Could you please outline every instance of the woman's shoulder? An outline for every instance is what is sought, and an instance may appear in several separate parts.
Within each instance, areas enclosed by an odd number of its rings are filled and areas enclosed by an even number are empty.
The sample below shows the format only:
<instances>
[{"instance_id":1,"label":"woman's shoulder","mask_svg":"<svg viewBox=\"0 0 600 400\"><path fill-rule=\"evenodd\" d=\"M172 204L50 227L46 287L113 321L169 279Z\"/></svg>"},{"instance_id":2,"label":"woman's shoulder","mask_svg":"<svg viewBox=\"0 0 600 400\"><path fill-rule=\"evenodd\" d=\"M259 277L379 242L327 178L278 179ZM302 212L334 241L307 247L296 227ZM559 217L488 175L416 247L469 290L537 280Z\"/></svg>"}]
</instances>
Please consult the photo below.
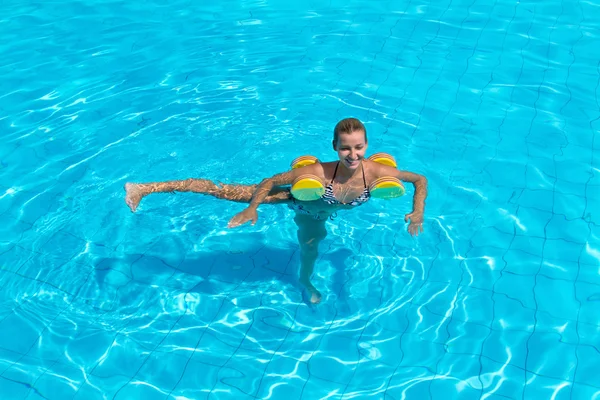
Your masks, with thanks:
<instances>
[{"instance_id":1,"label":"woman's shoulder","mask_svg":"<svg viewBox=\"0 0 600 400\"><path fill-rule=\"evenodd\" d=\"M319 162L321 161L298 168L292 170L295 175L299 175L310 174L322 177L326 174L326 172L330 167L328 162Z\"/></svg>"},{"instance_id":2,"label":"woman's shoulder","mask_svg":"<svg viewBox=\"0 0 600 400\"><path fill-rule=\"evenodd\" d=\"M382 173L389 172L390 169L396 169L392 167L369 159L364 159L363 162L366 171L370 171L376 173Z\"/></svg>"},{"instance_id":3,"label":"woman's shoulder","mask_svg":"<svg viewBox=\"0 0 600 400\"><path fill-rule=\"evenodd\" d=\"M397 173L397 169L393 167L386 165L367 159L363 160L365 169L365 173L368 181L370 181L378 179L382 177L389 176L393 176Z\"/></svg>"},{"instance_id":4,"label":"woman's shoulder","mask_svg":"<svg viewBox=\"0 0 600 400\"><path fill-rule=\"evenodd\" d=\"M327 162L318 162L320 163L317 163L321 165L323 169L328 169L335 168L335 167L338 163L338 161L329 161Z\"/></svg>"}]
</instances>

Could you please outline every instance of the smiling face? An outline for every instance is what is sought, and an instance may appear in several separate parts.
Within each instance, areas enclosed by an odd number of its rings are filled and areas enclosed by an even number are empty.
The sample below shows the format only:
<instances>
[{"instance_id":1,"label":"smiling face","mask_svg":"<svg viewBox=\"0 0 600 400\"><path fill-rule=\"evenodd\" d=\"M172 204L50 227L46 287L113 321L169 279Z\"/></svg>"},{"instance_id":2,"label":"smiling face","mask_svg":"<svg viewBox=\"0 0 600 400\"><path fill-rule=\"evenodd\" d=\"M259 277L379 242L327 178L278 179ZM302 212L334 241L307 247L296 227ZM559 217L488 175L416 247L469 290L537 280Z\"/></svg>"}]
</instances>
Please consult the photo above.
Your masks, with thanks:
<instances>
[{"instance_id":1,"label":"smiling face","mask_svg":"<svg viewBox=\"0 0 600 400\"><path fill-rule=\"evenodd\" d=\"M354 170L358 168L365 155L368 145L365 132L362 130L355 130L349 133L341 133L338 135L337 142L334 142L334 148L337 152L340 161L344 166L350 170Z\"/></svg>"}]
</instances>

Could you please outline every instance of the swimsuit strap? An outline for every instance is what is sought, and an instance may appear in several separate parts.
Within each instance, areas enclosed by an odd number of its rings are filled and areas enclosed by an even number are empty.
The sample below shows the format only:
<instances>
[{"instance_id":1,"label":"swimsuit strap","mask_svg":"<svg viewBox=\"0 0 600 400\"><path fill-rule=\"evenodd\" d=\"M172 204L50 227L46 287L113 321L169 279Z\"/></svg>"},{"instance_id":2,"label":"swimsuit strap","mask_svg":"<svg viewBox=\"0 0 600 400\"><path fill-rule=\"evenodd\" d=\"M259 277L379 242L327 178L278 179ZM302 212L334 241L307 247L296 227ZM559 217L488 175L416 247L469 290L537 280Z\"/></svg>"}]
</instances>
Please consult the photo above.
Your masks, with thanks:
<instances>
[{"instance_id":1,"label":"swimsuit strap","mask_svg":"<svg viewBox=\"0 0 600 400\"><path fill-rule=\"evenodd\" d=\"M367 188L365 174L364 169L364 165L361 161L361 166L363 178L364 185L365 189Z\"/></svg>"},{"instance_id":2,"label":"swimsuit strap","mask_svg":"<svg viewBox=\"0 0 600 400\"><path fill-rule=\"evenodd\" d=\"M332 184L334 180L337 173L337 172L339 165L340 161L338 161L336 165L336 168L335 168L333 176L331 181L330 184Z\"/></svg>"},{"instance_id":3,"label":"swimsuit strap","mask_svg":"<svg viewBox=\"0 0 600 400\"><path fill-rule=\"evenodd\" d=\"M364 165L361 161L361 167L363 178L364 187L366 188L367 187L365 173L364 169ZM340 162L339 160L336 165L332 179L330 182L331 185L334 181Z\"/></svg>"}]
</instances>

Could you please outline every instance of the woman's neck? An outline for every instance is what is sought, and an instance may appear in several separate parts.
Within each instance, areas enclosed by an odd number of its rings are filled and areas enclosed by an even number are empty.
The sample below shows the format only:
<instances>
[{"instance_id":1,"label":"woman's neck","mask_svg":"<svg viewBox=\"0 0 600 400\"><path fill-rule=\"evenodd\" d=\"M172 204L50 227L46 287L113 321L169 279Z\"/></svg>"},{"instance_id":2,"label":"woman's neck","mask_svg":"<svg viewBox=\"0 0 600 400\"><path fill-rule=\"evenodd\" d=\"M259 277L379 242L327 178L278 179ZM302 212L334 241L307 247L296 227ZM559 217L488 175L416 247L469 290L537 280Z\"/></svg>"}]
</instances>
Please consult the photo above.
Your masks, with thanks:
<instances>
[{"instance_id":1,"label":"woman's neck","mask_svg":"<svg viewBox=\"0 0 600 400\"><path fill-rule=\"evenodd\" d=\"M337 174L336 179L337 177L339 181L342 181L339 183L344 183L350 180L355 176L358 174L360 174L363 167L363 160L361 160L359 165L356 169L352 170L348 169L345 164L341 161L339 162Z\"/></svg>"}]
</instances>

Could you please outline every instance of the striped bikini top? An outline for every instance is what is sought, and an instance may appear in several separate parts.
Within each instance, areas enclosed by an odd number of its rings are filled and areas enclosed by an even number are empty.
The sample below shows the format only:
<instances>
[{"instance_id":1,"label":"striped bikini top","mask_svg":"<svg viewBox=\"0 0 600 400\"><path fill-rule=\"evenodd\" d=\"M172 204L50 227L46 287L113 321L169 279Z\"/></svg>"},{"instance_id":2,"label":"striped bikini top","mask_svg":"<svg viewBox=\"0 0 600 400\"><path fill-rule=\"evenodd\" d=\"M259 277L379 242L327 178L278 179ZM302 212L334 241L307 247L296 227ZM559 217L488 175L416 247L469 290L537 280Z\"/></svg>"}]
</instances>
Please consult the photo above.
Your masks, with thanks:
<instances>
[{"instance_id":1,"label":"striped bikini top","mask_svg":"<svg viewBox=\"0 0 600 400\"><path fill-rule=\"evenodd\" d=\"M326 186L325 191L321 198L328 204L333 205L337 204L344 205L357 206L361 205L369 200L370 196L370 192L366 184L366 180L364 170L361 162L362 175L363 173L364 190L362 194L350 202L348 203L343 203L337 200L333 192L333 182L335 178L340 162L338 160L334 173L333 177L330 183Z\"/></svg>"}]
</instances>

